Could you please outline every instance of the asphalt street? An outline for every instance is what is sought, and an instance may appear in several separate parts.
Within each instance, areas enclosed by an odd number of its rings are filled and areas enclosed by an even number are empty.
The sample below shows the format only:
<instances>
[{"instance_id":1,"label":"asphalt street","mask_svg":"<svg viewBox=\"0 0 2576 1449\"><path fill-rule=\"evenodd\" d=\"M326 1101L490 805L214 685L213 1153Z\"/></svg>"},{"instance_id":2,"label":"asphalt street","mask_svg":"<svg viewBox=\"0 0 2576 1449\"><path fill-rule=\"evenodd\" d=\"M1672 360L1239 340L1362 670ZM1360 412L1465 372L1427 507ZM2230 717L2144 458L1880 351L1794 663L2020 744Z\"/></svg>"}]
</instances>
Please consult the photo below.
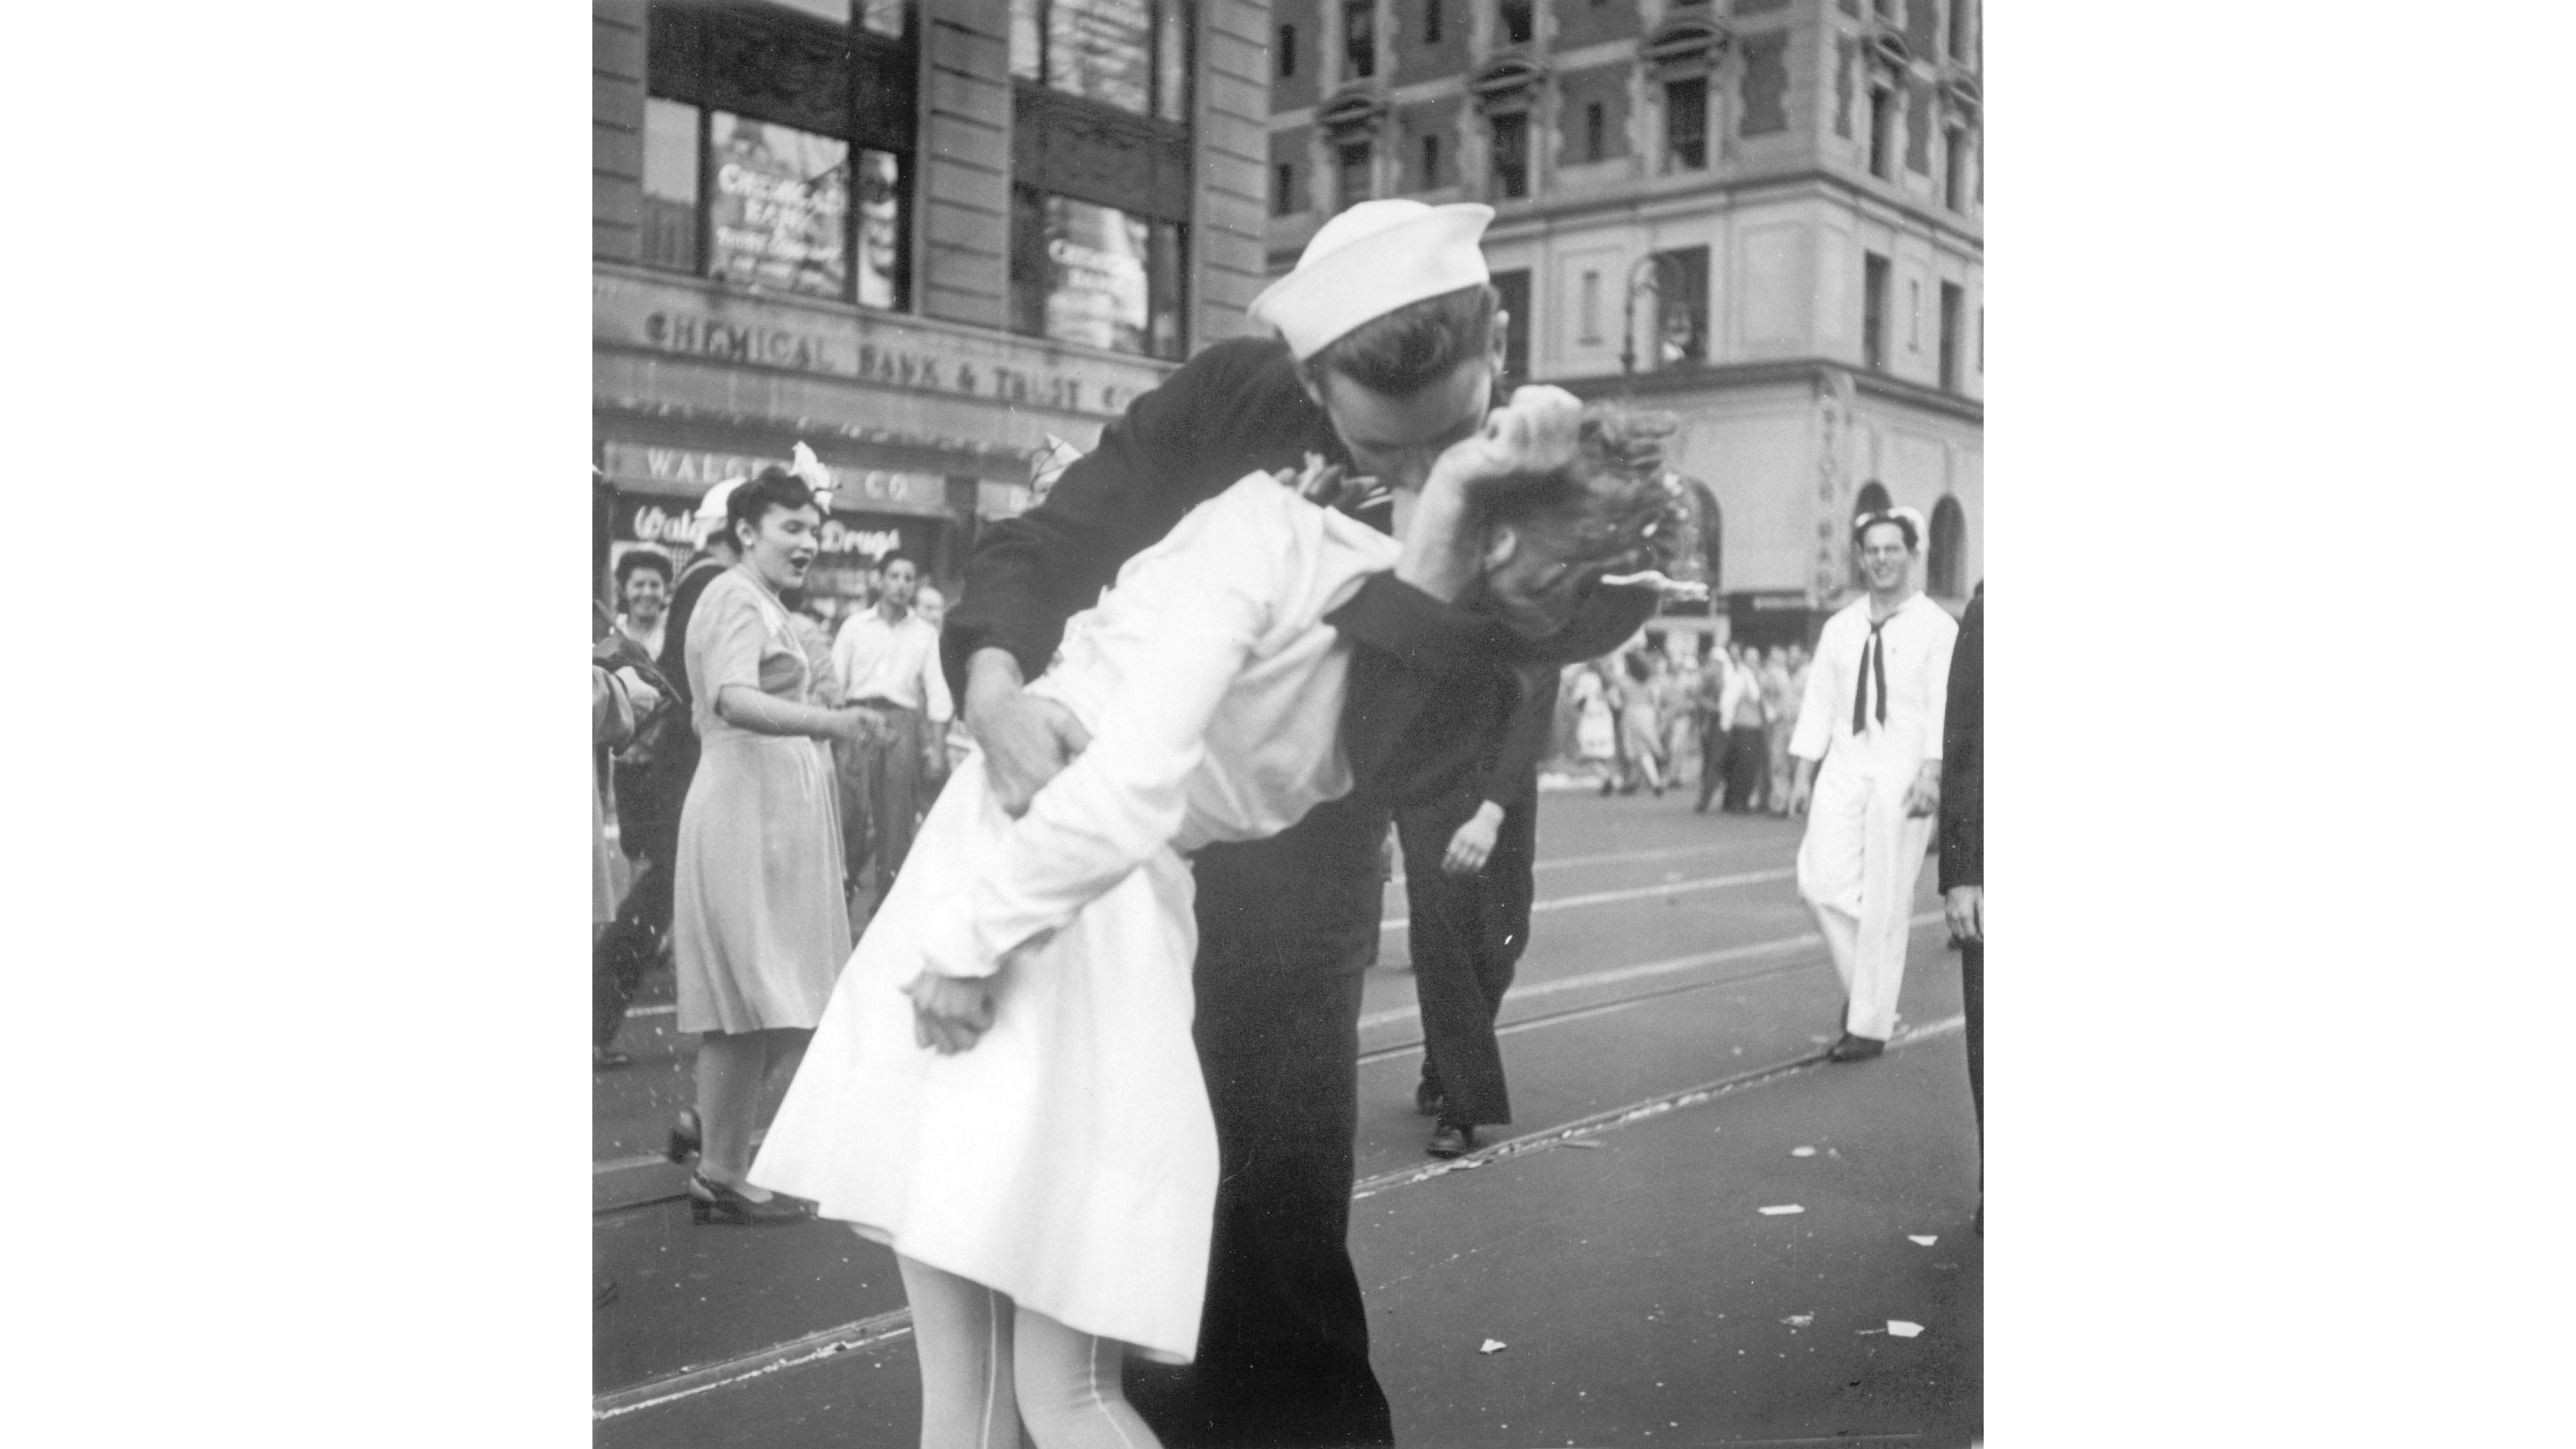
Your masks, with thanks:
<instances>
[{"instance_id":1,"label":"asphalt street","mask_svg":"<svg viewBox=\"0 0 2576 1449\"><path fill-rule=\"evenodd\" d=\"M1929 861L1921 879L1897 1048L1876 1062L1823 1064L1841 992L1792 883L1796 822L1693 812L1688 792L1613 798L1562 790L1543 797L1533 938L1501 1017L1516 1122L1484 1131L1485 1149L1455 1165L1427 1158L1410 1094L1421 1061L1400 882L1389 885L1381 961L1366 985L1352 1247L1372 1313L1373 1356L1406 1445L1969 1443L1981 1416L1981 1245L1971 1226L1979 1171L1958 1020L1957 958L1945 950ZM891 1255L830 1222L764 1230L692 1226L680 1196L683 1173L657 1156L673 1110L689 1101L687 1047L672 1034L666 980L654 982L621 1040L636 1066L598 1075L594 1134L595 1264L619 1296L595 1315L594 1404L602 1447L910 1443L918 1383Z\"/></svg>"}]
</instances>

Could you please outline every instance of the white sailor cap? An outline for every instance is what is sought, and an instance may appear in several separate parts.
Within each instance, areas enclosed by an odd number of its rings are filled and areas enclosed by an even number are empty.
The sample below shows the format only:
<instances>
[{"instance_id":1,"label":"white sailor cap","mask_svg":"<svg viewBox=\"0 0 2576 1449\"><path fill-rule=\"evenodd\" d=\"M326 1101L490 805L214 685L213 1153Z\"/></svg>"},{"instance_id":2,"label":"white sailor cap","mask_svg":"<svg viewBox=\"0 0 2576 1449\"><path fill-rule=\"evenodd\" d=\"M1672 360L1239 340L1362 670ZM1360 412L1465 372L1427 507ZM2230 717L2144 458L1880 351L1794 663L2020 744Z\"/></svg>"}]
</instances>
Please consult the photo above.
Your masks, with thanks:
<instances>
[{"instance_id":1,"label":"white sailor cap","mask_svg":"<svg viewBox=\"0 0 2576 1449\"><path fill-rule=\"evenodd\" d=\"M702 543L711 534L724 530L729 501L735 490L748 480L738 474L714 484L701 499L693 519L698 540Z\"/></svg>"},{"instance_id":2,"label":"white sailor cap","mask_svg":"<svg viewBox=\"0 0 2576 1449\"><path fill-rule=\"evenodd\" d=\"M1406 305L1489 281L1489 271L1478 242L1495 213L1491 207L1470 202L1433 206L1407 198L1360 201L1332 218L1311 239L1294 270L1265 289L1248 308L1252 319L1278 330L1299 362L1363 324Z\"/></svg>"}]
</instances>

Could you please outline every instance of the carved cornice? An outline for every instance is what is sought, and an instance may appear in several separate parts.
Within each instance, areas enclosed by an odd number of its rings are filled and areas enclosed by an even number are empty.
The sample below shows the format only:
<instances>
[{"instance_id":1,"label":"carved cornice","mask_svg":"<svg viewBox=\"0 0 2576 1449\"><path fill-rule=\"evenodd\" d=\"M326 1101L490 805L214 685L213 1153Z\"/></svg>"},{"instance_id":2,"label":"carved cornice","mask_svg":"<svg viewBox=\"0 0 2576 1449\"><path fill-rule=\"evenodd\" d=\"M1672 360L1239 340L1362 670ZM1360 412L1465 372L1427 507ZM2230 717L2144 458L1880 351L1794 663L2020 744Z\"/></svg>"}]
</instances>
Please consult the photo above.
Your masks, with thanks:
<instances>
[{"instance_id":1,"label":"carved cornice","mask_svg":"<svg viewBox=\"0 0 2576 1449\"><path fill-rule=\"evenodd\" d=\"M1639 55L1658 81L1706 74L1714 70L1733 37L1724 23L1710 16L1686 13L1659 26L1639 47Z\"/></svg>"},{"instance_id":2,"label":"carved cornice","mask_svg":"<svg viewBox=\"0 0 2576 1449\"><path fill-rule=\"evenodd\" d=\"M1466 85L1480 111L1490 113L1526 109L1532 105L1550 78L1547 66L1532 57L1516 52L1505 52L1490 58L1470 73Z\"/></svg>"},{"instance_id":3,"label":"carved cornice","mask_svg":"<svg viewBox=\"0 0 2576 1449\"><path fill-rule=\"evenodd\" d=\"M1316 124L1337 143L1376 138L1389 111L1387 97L1374 85L1353 85L1343 89L1316 108Z\"/></svg>"}]
</instances>

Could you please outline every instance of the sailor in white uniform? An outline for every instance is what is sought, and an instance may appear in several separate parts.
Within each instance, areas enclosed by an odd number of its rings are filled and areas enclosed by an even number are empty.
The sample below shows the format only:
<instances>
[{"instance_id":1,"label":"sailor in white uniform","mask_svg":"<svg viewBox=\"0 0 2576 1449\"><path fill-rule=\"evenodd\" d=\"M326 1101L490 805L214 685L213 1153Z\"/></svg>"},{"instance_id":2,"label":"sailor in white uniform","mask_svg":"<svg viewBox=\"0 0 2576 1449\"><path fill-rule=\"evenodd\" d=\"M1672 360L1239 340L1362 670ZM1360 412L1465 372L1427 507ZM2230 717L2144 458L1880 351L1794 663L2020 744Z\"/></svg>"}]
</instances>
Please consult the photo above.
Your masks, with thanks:
<instances>
[{"instance_id":1,"label":"sailor in white uniform","mask_svg":"<svg viewBox=\"0 0 2576 1449\"><path fill-rule=\"evenodd\" d=\"M1913 566L1926 530L1921 514L1908 507L1862 514L1854 523L1854 544L1870 589L1831 617L1822 630L1790 749L1796 771L1789 808L1809 821L1797 860L1797 888L1814 913L1847 998L1841 1037L1828 1052L1838 1062L1879 1055L1894 1030L1915 886L1936 820L1947 676L1958 625L1947 612L1914 589Z\"/></svg>"}]
</instances>

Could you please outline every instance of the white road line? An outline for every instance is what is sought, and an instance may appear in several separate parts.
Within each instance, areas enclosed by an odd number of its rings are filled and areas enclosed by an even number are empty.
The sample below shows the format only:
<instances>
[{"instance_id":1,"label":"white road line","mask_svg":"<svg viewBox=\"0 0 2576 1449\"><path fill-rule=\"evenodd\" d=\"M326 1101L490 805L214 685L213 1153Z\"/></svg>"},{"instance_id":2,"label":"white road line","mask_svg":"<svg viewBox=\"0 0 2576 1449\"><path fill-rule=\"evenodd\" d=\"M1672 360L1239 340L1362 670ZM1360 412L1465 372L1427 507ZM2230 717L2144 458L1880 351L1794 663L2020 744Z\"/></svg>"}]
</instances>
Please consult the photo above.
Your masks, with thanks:
<instances>
[{"instance_id":1,"label":"white road line","mask_svg":"<svg viewBox=\"0 0 2576 1449\"><path fill-rule=\"evenodd\" d=\"M1721 876L1666 882L1653 885L1598 892L1539 901L1532 906L1532 914L1600 905L1706 890L1792 879L1795 873L1794 868L1777 868L1771 870L1744 872ZM1408 915L1382 919L1381 932L1389 932L1406 929L1410 923Z\"/></svg>"},{"instance_id":2,"label":"white road line","mask_svg":"<svg viewBox=\"0 0 2576 1449\"><path fill-rule=\"evenodd\" d=\"M1639 980L1800 948L1823 945L1821 935L1811 932L1796 936L1751 943L1685 956L1514 986L1505 999L1515 1002L1561 993ZM1364 1014L1359 1024L1362 1031L1415 1019L1418 1014L1418 1004ZM1943 911L1927 911L1911 917L1910 926L1917 928L1946 919ZM1515 1030L1508 1024L1499 1030Z\"/></svg>"}]
</instances>

